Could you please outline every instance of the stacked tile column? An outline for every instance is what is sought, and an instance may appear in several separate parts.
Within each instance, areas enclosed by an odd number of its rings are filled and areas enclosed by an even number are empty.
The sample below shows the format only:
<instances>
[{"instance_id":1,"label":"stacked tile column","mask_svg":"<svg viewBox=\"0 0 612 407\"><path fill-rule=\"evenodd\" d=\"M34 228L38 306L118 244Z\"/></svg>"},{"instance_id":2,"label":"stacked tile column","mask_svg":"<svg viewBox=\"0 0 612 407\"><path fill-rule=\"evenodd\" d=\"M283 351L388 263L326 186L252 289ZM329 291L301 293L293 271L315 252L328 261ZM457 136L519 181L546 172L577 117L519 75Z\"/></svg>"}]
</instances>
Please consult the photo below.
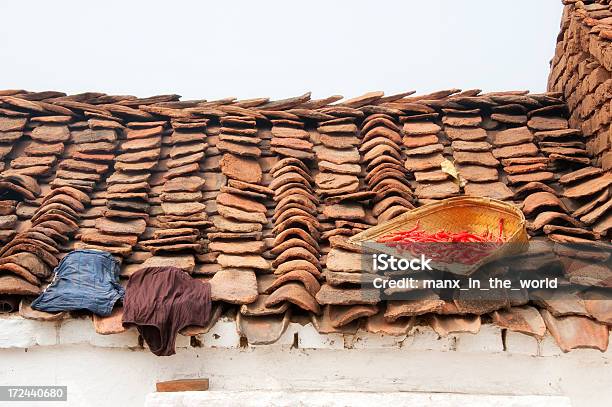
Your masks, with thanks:
<instances>
[{"instance_id":1,"label":"stacked tile column","mask_svg":"<svg viewBox=\"0 0 612 407\"><path fill-rule=\"evenodd\" d=\"M514 194L504 183L500 182L498 167L500 162L492 153L492 146L487 140L487 132L483 127L482 109L474 106L463 106L457 102L456 108L444 109L443 121L445 134L451 142L454 161L459 174L465 183L464 188L466 195L485 196L502 200L507 200L513 198Z\"/></svg>"},{"instance_id":2,"label":"stacked tile column","mask_svg":"<svg viewBox=\"0 0 612 407\"><path fill-rule=\"evenodd\" d=\"M552 61L548 84L548 89L561 95L567 100L570 126L581 130L585 137L588 153L595 157L595 163L607 170L612 169L612 158L610 133L612 88L612 32L609 28L609 21L610 14L609 5L586 2L566 2L555 54Z\"/></svg>"},{"instance_id":3,"label":"stacked tile column","mask_svg":"<svg viewBox=\"0 0 612 407\"><path fill-rule=\"evenodd\" d=\"M148 192L150 188L149 180L151 176L151 172L157 165L161 151L161 138L163 130L163 123L155 122L128 122L128 127L124 133L125 138L119 142L118 147L120 154L115 157L114 172L107 181L108 185L106 192L103 196L106 201L106 207L103 217L95 220L95 227L98 232L99 240L105 240L95 243L86 243L81 247L90 247L108 251L122 259L130 255L140 236L145 230L149 214ZM112 133L107 133L111 140Z\"/></svg>"},{"instance_id":4,"label":"stacked tile column","mask_svg":"<svg viewBox=\"0 0 612 407\"><path fill-rule=\"evenodd\" d=\"M439 135L441 128L435 121L439 114L426 106L420 106L425 111L410 111L399 118L403 124L402 133L402 141L406 158L404 166L416 181L415 192L421 204L426 203L433 199L439 199L447 195L452 195L458 192L458 187L452 180L448 173L442 170L442 164L445 159L443 154L444 148L442 135Z\"/></svg>"},{"instance_id":5,"label":"stacked tile column","mask_svg":"<svg viewBox=\"0 0 612 407\"><path fill-rule=\"evenodd\" d=\"M161 212L155 216L155 222L150 222L154 231L139 241L139 246L155 255L173 253L200 253L204 250L201 239L202 231L210 226L203 202L202 190L206 180L200 176L200 163L204 158L207 146L205 133L208 119L173 119L171 134L166 140L167 158L164 154L164 169L161 181L161 192L158 197L161 204ZM189 260L189 264L195 263Z\"/></svg>"},{"instance_id":6,"label":"stacked tile column","mask_svg":"<svg viewBox=\"0 0 612 407\"><path fill-rule=\"evenodd\" d=\"M0 175L9 165L5 162L10 156L10 154L14 147L23 136L23 130L28 120L27 118L28 114L18 112L4 111L12 116L0 116ZM7 242L15 235L15 231L18 221L17 217L15 213L16 209L17 201L11 198L11 193L7 189L0 197L0 244Z\"/></svg>"},{"instance_id":7,"label":"stacked tile column","mask_svg":"<svg viewBox=\"0 0 612 407\"><path fill-rule=\"evenodd\" d=\"M276 204L273 217L274 225L274 245L271 251L276 257L272 264L277 277L265 293L270 294L263 304L267 307L277 307L285 303L291 303L302 309L319 314L319 308L315 296L320 287L318 280L321 276L321 265L319 259L319 248L320 226L317 220L317 199L313 190L313 180L308 164L313 159L312 146L309 133L303 129L304 125L298 117L290 117L273 120L271 150L281 158L269 171L273 178L269 186L274 192L274 200Z\"/></svg>"},{"instance_id":8,"label":"stacked tile column","mask_svg":"<svg viewBox=\"0 0 612 407\"><path fill-rule=\"evenodd\" d=\"M251 303L257 299L256 273L269 273L271 264L261 255L265 249L262 233L263 226L268 222L266 215L266 207L261 202L271 192L261 185L262 177L262 170L258 160L262 153L260 147L261 140L257 135L257 122L254 116L240 115L228 115L220 118L221 129L216 146L223 155L220 164L221 171L227 180L227 184L221 186L220 192L216 197L216 208L218 215L213 218L214 232L209 233L209 251L219 253L217 261L221 268L212 278L211 283L221 288L218 293L213 292L213 298L231 303L240 304Z\"/></svg>"},{"instance_id":9,"label":"stacked tile column","mask_svg":"<svg viewBox=\"0 0 612 407\"><path fill-rule=\"evenodd\" d=\"M366 229L376 223L376 219L366 213L363 203L372 198L372 187L378 190L383 187L371 184L365 185L369 173L363 173L361 162L369 163L378 156L386 156L390 153L387 145L371 143L364 148L357 124L365 114L360 110L342 106L325 108L321 112L335 117L320 122L318 128L320 145L315 147L318 170L315 180L317 187L317 196L324 200L324 204L320 219L325 231L321 237L326 244L323 248L326 253L324 274L326 281L317 294L316 298L319 304L324 305L321 318L312 318L320 328L329 332L341 330L360 317L376 314L378 298L370 299L367 288L362 291L359 287L363 266L361 254L350 250L350 245L346 244L345 239ZM341 291L345 291L344 295L338 295ZM322 327L329 324L327 328Z\"/></svg>"},{"instance_id":10,"label":"stacked tile column","mask_svg":"<svg viewBox=\"0 0 612 407\"><path fill-rule=\"evenodd\" d=\"M413 195L407 178L401 151L402 140L399 127L393 117L383 114L375 114L367 117L362 124L361 133L362 137L360 151L368 156L364 158L366 169L365 181L369 190L377 193L372 202L372 214L379 222L383 222L399 215L413 208Z\"/></svg>"},{"instance_id":11,"label":"stacked tile column","mask_svg":"<svg viewBox=\"0 0 612 407\"><path fill-rule=\"evenodd\" d=\"M70 249L66 245L79 226L80 216L89 200L88 195L83 191L68 185L57 186L55 180L51 184L51 191L47 185L48 176L71 137L67 124L69 117L48 117L39 125L34 127L30 134L32 142L24 148L25 158L12 160L15 166L1 174L3 182L14 181L30 192L23 197L37 207L32 211L24 212L24 216L29 219L29 226L20 232L0 250L1 268L23 277L25 281L14 281L15 294L34 294L42 282L49 278L53 269L65 252ZM74 170L84 164L75 159L69 158L60 161L56 179L62 174L81 174ZM45 186L44 191L40 188L37 181L32 177L40 177ZM41 194L45 196L34 200L34 196Z\"/></svg>"},{"instance_id":12,"label":"stacked tile column","mask_svg":"<svg viewBox=\"0 0 612 407\"><path fill-rule=\"evenodd\" d=\"M336 235L351 236L368 227L366 223L366 215L363 205L358 200L351 200L361 189L359 175L362 171L356 172L362 158L358 148L360 141L358 136L357 119L364 114L359 110L347 108L342 108L336 111L326 112L337 118L319 122L318 129L320 145L315 146L318 170L315 179L317 196L325 201L320 218L325 230L322 236L323 242ZM375 155L377 150L366 154Z\"/></svg>"}]
</instances>

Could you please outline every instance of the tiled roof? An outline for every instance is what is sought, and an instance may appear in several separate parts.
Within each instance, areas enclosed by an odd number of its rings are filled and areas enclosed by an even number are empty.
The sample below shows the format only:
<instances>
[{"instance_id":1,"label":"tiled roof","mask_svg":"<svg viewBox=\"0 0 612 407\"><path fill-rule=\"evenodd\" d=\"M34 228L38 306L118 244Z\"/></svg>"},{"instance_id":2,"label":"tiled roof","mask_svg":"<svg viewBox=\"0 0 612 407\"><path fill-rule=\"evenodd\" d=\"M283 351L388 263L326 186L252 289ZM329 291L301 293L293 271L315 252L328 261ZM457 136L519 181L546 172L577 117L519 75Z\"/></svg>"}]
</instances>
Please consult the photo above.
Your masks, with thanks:
<instances>
[{"instance_id":1,"label":"tiled roof","mask_svg":"<svg viewBox=\"0 0 612 407\"><path fill-rule=\"evenodd\" d=\"M445 302L432 292L419 301L381 301L378 293L361 291L357 256L346 243L346 238L425 203L462 194L491 197L515 203L524 209L532 238L551 248L554 242L608 241L612 221L609 193L612 176L594 165L580 131L568 128L567 109L560 93L532 94L521 91L483 94L478 90L461 91L454 89L416 96L411 92L389 96L377 91L347 101L337 96L313 101L308 94L280 101L258 100L181 101L176 94L142 98L89 93L67 96L59 92L0 91L0 239L5 245L0 251L0 294L31 298L41 290L59 259L73 248L93 248L109 251L121 261L124 279L143 266L174 265L211 284L216 319L224 312L236 315L238 330L253 343L274 343L291 319L310 318L320 333L353 332L361 325L369 331L391 334L405 333L413 324L429 324L441 335L460 331L477 332L482 321L492 321L501 327L541 337L547 328L564 350L580 347L606 349L612 313L597 300L578 299L569 306L550 301L531 303L519 298L476 306L460 300ZM601 285L610 276L577 275L571 265L576 253L547 252L564 268L564 281ZM100 333L116 332L119 310L111 319L93 318ZM456 183L440 165L451 161L466 183ZM23 301L21 315L49 320L58 317L34 312ZM208 328L192 328L185 333L195 334Z\"/></svg>"}]
</instances>

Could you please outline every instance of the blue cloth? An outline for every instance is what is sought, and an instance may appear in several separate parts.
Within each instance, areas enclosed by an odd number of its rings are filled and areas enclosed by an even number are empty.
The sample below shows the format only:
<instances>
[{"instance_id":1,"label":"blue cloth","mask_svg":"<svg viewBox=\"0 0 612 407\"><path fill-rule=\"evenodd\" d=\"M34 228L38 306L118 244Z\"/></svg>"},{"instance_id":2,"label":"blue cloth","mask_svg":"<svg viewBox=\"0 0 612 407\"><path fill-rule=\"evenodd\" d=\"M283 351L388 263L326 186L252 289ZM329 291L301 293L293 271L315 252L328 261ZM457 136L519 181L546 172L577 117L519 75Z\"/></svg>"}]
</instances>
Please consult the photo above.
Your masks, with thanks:
<instances>
[{"instance_id":1,"label":"blue cloth","mask_svg":"<svg viewBox=\"0 0 612 407\"><path fill-rule=\"evenodd\" d=\"M124 289L119 283L120 266L110 253L102 251L86 249L84 250L76 250L66 255L56 267L53 281L45 290L32 304L32 308L41 311L51 312L79 310L88 310L100 316L109 316L116 301L124 297Z\"/></svg>"}]
</instances>

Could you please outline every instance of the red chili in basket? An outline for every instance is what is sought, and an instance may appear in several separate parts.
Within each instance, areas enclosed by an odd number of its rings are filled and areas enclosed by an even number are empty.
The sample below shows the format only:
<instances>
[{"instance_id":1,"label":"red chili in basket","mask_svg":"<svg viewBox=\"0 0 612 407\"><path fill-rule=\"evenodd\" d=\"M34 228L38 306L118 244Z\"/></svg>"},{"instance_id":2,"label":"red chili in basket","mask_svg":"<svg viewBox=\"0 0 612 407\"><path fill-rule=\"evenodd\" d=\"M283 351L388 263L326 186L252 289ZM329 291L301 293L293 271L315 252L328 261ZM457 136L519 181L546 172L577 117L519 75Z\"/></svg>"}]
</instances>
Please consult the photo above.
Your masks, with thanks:
<instances>
[{"instance_id":1,"label":"red chili in basket","mask_svg":"<svg viewBox=\"0 0 612 407\"><path fill-rule=\"evenodd\" d=\"M408 250L414 255L423 254L437 261L448 263L456 262L466 264L473 264L488 256L504 242L504 218L499 220L497 238L489 231L479 234L463 231L454 233L443 230L433 233L426 232L420 228L419 221L411 230L390 233L378 239L377 243L384 243L391 247ZM455 245L450 245L442 247L436 247L427 243L459 243ZM468 243L479 243L474 245Z\"/></svg>"}]
</instances>

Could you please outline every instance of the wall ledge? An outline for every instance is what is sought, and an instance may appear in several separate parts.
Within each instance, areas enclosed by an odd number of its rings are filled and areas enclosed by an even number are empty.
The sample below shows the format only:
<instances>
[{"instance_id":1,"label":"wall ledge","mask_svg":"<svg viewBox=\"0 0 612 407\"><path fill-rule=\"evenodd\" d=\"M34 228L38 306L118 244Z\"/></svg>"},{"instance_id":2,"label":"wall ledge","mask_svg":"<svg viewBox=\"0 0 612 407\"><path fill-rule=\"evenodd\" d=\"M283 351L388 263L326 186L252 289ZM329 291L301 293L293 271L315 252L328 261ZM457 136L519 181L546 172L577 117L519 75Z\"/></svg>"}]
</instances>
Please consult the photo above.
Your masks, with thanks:
<instances>
[{"instance_id":1,"label":"wall ledge","mask_svg":"<svg viewBox=\"0 0 612 407\"><path fill-rule=\"evenodd\" d=\"M245 350L259 348L279 349L326 350L353 350L372 349L406 351L429 351L471 353L490 353L526 355L537 357L559 357L572 354L588 354L608 360L612 359L612 346L604 353L588 349L578 349L566 354L559 349L552 337L548 335L541 340L516 332L507 332L503 336L500 328L491 324L484 324L478 334L458 333L441 337L428 326L415 326L406 335L397 337L360 331L353 335L331 334L323 335L318 333L312 324L290 323L287 329L277 342L269 345L259 345L245 344L241 339L236 329L235 321L222 317L207 334L197 335L194 340L186 336L178 335L176 341L176 349L202 348L215 349L241 349ZM61 321L47 322L25 319L16 315L0 316L0 350L13 348L24 349L36 347L86 345L98 348L120 348L135 351L148 351L139 339L138 331L134 327L120 334L102 335L96 333L90 318L72 318Z\"/></svg>"},{"instance_id":2,"label":"wall ledge","mask_svg":"<svg viewBox=\"0 0 612 407\"><path fill-rule=\"evenodd\" d=\"M427 407L451 407L462 405L477 407L495 406L500 407L571 407L570 399L562 396L532 396L474 395L448 393L376 392L330 392L264 391L206 391L204 392L151 393L146 397L145 407L159 407L174 406L193 407L205 405L211 407L224 407L228 405L239 407L288 407L298 405L306 405L316 407L342 407L348 405L356 407L411 405Z\"/></svg>"}]
</instances>

